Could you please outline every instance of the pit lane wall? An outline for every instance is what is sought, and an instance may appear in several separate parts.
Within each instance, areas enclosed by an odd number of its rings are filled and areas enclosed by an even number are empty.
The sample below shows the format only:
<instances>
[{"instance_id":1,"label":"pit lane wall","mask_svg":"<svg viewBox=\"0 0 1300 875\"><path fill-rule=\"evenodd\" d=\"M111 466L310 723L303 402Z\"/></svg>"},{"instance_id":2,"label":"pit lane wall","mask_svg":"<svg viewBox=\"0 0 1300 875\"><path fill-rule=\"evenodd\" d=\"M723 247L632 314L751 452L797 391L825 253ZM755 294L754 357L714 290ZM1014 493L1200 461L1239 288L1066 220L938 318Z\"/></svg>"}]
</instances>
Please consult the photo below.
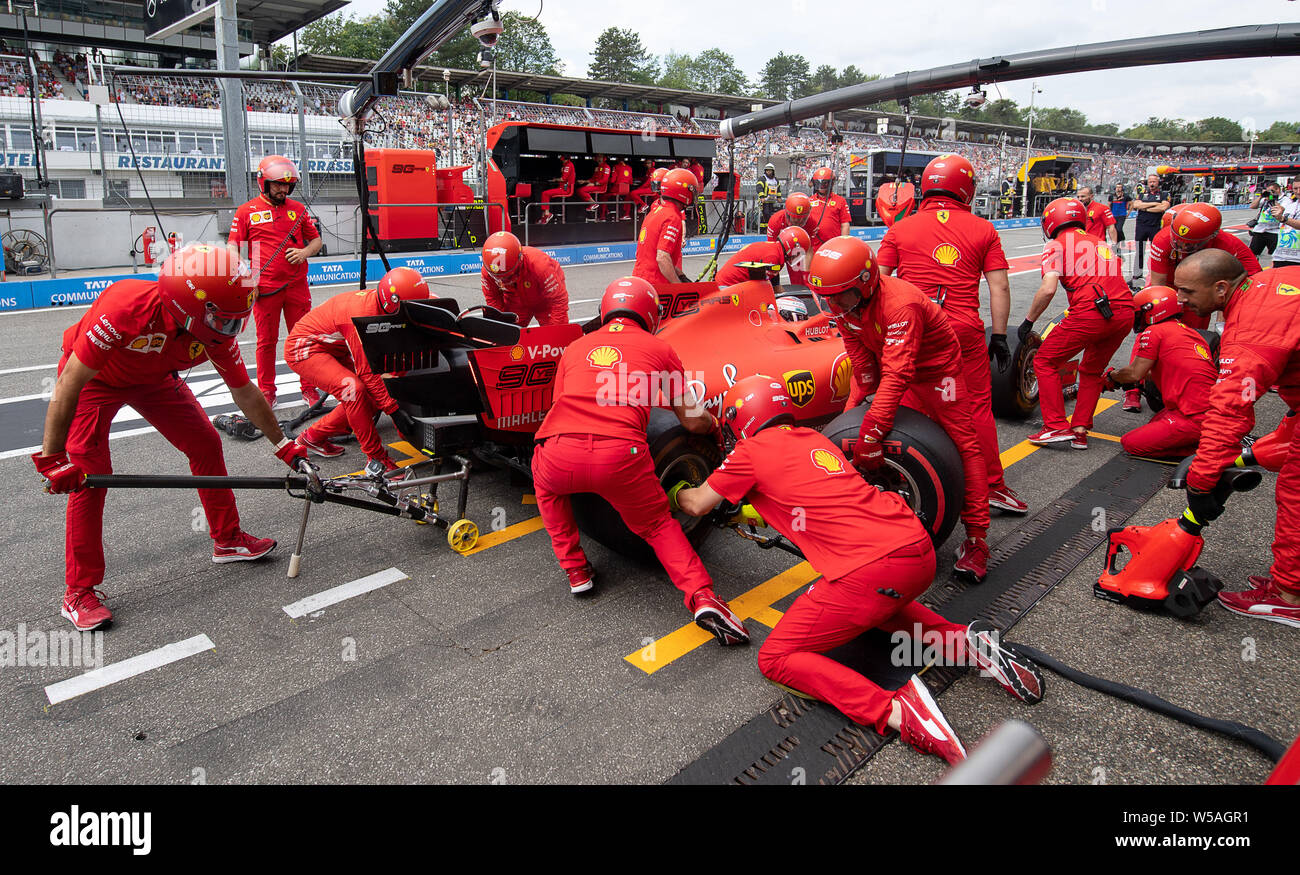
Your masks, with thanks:
<instances>
[{"instance_id":1,"label":"pit lane wall","mask_svg":"<svg viewBox=\"0 0 1300 875\"><path fill-rule=\"evenodd\" d=\"M141 272L40 280L10 279L0 286L0 312L67 306L85 306L94 302L102 291L114 282L124 279L155 278L156 274ZM435 252L408 256L390 256L389 261L391 267L411 267L427 277L478 274L482 268L479 251L462 250L448 253ZM563 266L633 260L635 253L635 242L540 247ZM358 284L360 276L360 259L316 259L309 265L308 282L313 286ZM687 238L682 251L685 256L710 255L718 245L716 235ZM1038 218L995 220L994 224L999 230L1038 227ZM853 227L850 234L869 241L878 240L884 236L886 227ZM729 240L723 252L731 252L748 243L766 239L765 235L738 235ZM367 260L368 286L383 275L383 264L377 255Z\"/></svg>"}]
</instances>

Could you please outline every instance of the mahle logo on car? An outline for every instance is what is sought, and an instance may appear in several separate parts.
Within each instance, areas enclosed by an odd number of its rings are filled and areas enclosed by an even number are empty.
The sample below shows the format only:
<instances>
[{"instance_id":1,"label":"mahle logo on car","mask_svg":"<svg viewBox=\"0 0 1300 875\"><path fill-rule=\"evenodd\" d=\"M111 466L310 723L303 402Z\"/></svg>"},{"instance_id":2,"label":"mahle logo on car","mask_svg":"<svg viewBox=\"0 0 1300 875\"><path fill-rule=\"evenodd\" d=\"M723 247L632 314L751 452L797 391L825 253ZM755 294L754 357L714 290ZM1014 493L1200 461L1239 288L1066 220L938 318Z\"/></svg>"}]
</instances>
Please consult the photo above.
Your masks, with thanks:
<instances>
[{"instance_id":1,"label":"mahle logo on car","mask_svg":"<svg viewBox=\"0 0 1300 875\"><path fill-rule=\"evenodd\" d=\"M810 370L788 371L783 376L786 388L793 403L798 407L802 408L812 401L815 395L815 379Z\"/></svg>"}]
</instances>

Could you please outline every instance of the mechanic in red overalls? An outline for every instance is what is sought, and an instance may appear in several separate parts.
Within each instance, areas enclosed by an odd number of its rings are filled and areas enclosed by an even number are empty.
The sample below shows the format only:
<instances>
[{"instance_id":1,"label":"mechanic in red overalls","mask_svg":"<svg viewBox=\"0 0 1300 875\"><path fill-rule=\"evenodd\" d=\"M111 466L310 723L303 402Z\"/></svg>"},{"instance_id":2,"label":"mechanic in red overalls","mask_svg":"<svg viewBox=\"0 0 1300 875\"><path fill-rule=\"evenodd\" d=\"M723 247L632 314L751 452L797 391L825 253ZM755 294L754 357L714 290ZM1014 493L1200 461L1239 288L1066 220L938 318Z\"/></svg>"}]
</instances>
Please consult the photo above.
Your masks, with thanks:
<instances>
[{"instance_id":1,"label":"mechanic in red overalls","mask_svg":"<svg viewBox=\"0 0 1300 875\"><path fill-rule=\"evenodd\" d=\"M648 196L652 197L652 202L658 198L660 191L660 186L664 177L668 173L670 168L665 167L653 168L653 162L647 160L648 171L640 186L634 189L629 193L629 197L637 204L638 214L643 214L648 211L651 205L645 201Z\"/></svg>"},{"instance_id":2,"label":"mechanic in red overalls","mask_svg":"<svg viewBox=\"0 0 1300 875\"><path fill-rule=\"evenodd\" d=\"M593 200L593 195L605 194L608 188L611 177L612 169L603 154L597 154L595 158L596 162L592 175L578 191L579 198L583 201L590 202L591 205L587 208L588 212L596 212L601 206Z\"/></svg>"},{"instance_id":3,"label":"mechanic in red overalls","mask_svg":"<svg viewBox=\"0 0 1300 875\"><path fill-rule=\"evenodd\" d=\"M854 367L848 409L861 403L873 391L875 396L863 419L852 459L856 467L868 474L884 465L884 444L902 402L927 414L947 432L961 455L965 485L962 518L967 536L958 551L955 570L959 577L978 583L987 576L989 511L988 478L974 424L973 400L965 383L960 346L941 309L922 292L904 280L880 274L879 264L869 245L858 238L843 235L827 242L812 256L808 278L813 292L827 299Z\"/></svg>"},{"instance_id":4,"label":"mechanic in red overalls","mask_svg":"<svg viewBox=\"0 0 1300 875\"><path fill-rule=\"evenodd\" d=\"M298 171L292 160L273 154L261 160L256 174L261 195L237 208L233 217L228 242L242 250L251 263L258 296L253 311L257 339L256 352L257 383L270 405L274 406L276 398L275 367L281 313L289 332L312 305L307 279L308 259L320 251L323 241L304 205L289 197L299 180ZM309 383L301 383L303 401L311 406L320 396Z\"/></svg>"},{"instance_id":5,"label":"mechanic in red overalls","mask_svg":"<svg viewBox=\"0 0 1300 875\"><path fill-rule=\"evenodd\" d=\"M610 199L620 201L617 206L618 218L631 219L631 205L629 197L633 175L632 169L625 159L620 157L615 162L612 169L611 181L607 193Z\"/></svg>"},{"instance_id":6,"label":"mechanic in red overalls","mask_svg":"<svg viewBox=\"0 0 1300 875\"><path fill-rule=\"evenodd\" d=\"M253 309L255 292L246 266L232 247L193 244L168 257L159 267L159 280L121 280L107 287L77 324L64 331L60 365L46 417L41 451L31 456L50 493L70 493L66 516L66 591L60 611L78 630L90 632L113 618L97 590L105 574L102 527L106 490L82 488L85 475L112 473L109 434L113 417L128 404L170 443L186 454L193 475L226 476L221 439L180 373L209 360L230 389L234 402L276 447L276 455L294 470L307 454L284 435L262 393L250 382L235 340ZM258 560L274 550L277 542L242 532L233 493L228 489L202 489L198 491L213 542L213 563Z\"/></svg>"},{"instance_id":7,"label":"mechanic in red overalls","mask_svg":"<svg viewBox=\"0 0 1300 875\"><path fill-rule=\"evenodd\" d=\"M834 172L828 167L822 167L814 172L812 179L813 196L810 200L810 211L807 226L812 239L814 250L827 241L835 237L849 234L851 219L847 201L841 196L831 192L835 179Z\"/></svg>"},{"instance_id":8,"label":"mechanic in red overalls","mask_svg":"<svg viewBox=\"0 0 1300 875\"><path fill-rule=\"evenodd\" d=\"M806 261L810 252L811 242L808 232L799 227L788 227L781 231L777 241L758 241L747 244L730 257L716 275L716 282L721 287L743 282L749 279L749 269L739 266L746 263L762 263L772 265L776 268L770 271L768 277L774 285L778 285L782 265L786 266L792 275L796 273L806 277Z\"/></svg>"},{"instance_id":9,"label":"mechanic in red overalls","mask_svg":"<svg viewBox=\"0 0 1300 875\"><path fill-rule=\"evenodd\" d=\"M694 200L699 190L697 181L692 171L676 167L665 175L660 187L660 197L643 222L638 238L633 275L654 284L689 282L689 278L682 272L682 248L685 236L685 210Z\"/></svg>"},{"instance_id":10,"label":"mechanic in red overalls","mask_svg":"<svg viewBox=\"0 0 1300 875\"><path fill-rule=\"evenodd\" d=\"M601 302L601 327L568 345L560 361L552 406L538 433L532 467L538 508L560 566L566 571L574 595L591 591L595 572L582 549L569 495L592 492L607 500L632 532L648 542L699 625L725 644L748 643L749 636L742 622L713 591L711 578L669 509L668 499L656 475L646 435L651 406L671 408L688 432L717 435L717 420L696 401L686 385L683 363L669 344L654 336L661 314L655 288L642 279L627 277L615 281L606 289Z\"/></svg>"},{"instance_id":11,"label":"mechanic in red overalls","mask_svg":"<svg viewBox=\"0 0 1300 875\"><path fill-rule=\"evenodd\" d=\"M1049 203L1040 222L1048 241L1042 256L1042 282L1018 331L1021 343L1026 343L1036 321L1050 305L1059 283L1068 294L1068 314L1046 336L1034 357L1044 428L1027 439L1038 446L1068 441L1074 449L1088 449L1088 435L1102 388L1102 374L1133 326L1133 296L1123 278L1121 260L1109 244L1083 231L1086 209L1076 198L1058 198ZM1083 354L1078 370L1078 392L1072 419L1066 419L1060 368L1082 350Z\"/></svg>"},{"instance_id":12,"label":"mechanic in red overalls","mask_svg":"<svg viewBox=\"0 0 1300 875\"><path fill-rule=\"evenodd\" d=\"M377 463L376 469L383 472L398 470L379 437L374 423L379 411L390 415L400 434L411 435L418 431L415 421L390 397L381 378L373 373L367 362L353 318L397 314L404 300L426 300L433 296L421 275L412 268L400 267L388 271L374 289L344 292L332 297L303 317L290 333L285 345L285 358L292 369L339 400L339 404L297 436L297 443L312 454L328 458L342 455L344 448L331 442L330 438L352 432L369 461Z\"/></svg>"},{"instance_id":13,"label":"mechanic in red overalls","mask_svg":"<svg viewBox=\"0 0 1300 875\"><path fill-rule=\"evenodd\" d=\"M522 246L515 235L507 231L499 231L487 237L482 253L481 288L486 304L501 311L516 313L520 327L527 327L534 318L542 326L568 323L569 298L563 270L557 262L540 249Z\"/></svg>"},{"instance_id":14,"label":"mechanic in red overalls","mask_svg":"<svg viewBox=\"0 0 1300 875\"><path fill-rule=\"evenodd\" d=\"M942 308L960 343L967 388L971 392L976 418L975 425L989 477L989 505L1011 513L1026 514L1029 506L1006 484L993 414L990 359L996 357L999 371L1010 367L1011 357L1005 336L1011 301L1008 267L999 236L992 223L973 214L969 208L977 187L974 169L968 160L953 153L931 159L921 176L921 205L915 213L895 223L886 233L879 247L879 262L883 273L894 274L918 287ZM987 342L981 314L980 287L981 275L988 281L992 334Z\"/></svg>"},{"instance_id":15,"label":"mechanic in red overalls","mask_svg":"<svg viewBox=\"0 0 1300 875\"><path fill-rule=\"evenodd\" d=\"M1199 333L1182 322L1183 308L1174 289L1162 286L1144 289L1134 296L1136 329L1143 329L1137 338L1132 364L1122 369L1109 368L1103 376L1103 390L1111 390L1153 379L1166 405L1145 425L1129 431L1120 438L1123 449L1131 455L1159 459L1181 459L1195 451L1210 390L1215 382L1217 373L1209 347Z\"/></svg>"},{"instance_id":16,"label":"mechanic in red overalls","mask_svg":"<svg viewBox=\"0 0 1300 875\"><path fill-rule=\"evenodd\" d=\"M1150 286L1162 286L1168 284L1179 261L1194 252L1207 248L1223 250L1241 262L1251 277L1262 270L1257 258L1245 243L1229 232L1221 230L1222 216L1219 210L1209 203L1188 203L1172 213L1172 218L1167 226L1158 231L1150 243ZM1183 320L1194 329L1205 329L1209 327L1209 318L1187 314Z\"/></svg>"},{"instance_id":17,"label":"mechanic in red overalls","mask_svg":"<svg viewBox=\"0 0 1300 875\"><path fill-rule=\"evenodd\" d=\"M788 228L797 227L807 231L810 221L811 201L805 193L794 192L786 197L784 208L770 216L767 228L767 241L778 242L781 233ZM804 265L798 270L790 269L790 280L791 284L807 286L807 258ZM811 258L811 247L807 256Z\"/></svg>"},{"instance_id":18,"label":"mechanic in red overalls","mask_svg":"<svg viewBox=\"0 0 1300 875\"><path fill-rule=\"evenodd\" d=\"M1220 249L1207 249L1186 257L1176 269L1175 279L1179 300L1203 318L1221 310L1225 324L1219 355L1219 377L1211 392L1195 457L1187 476L1188 513L1196 523L1212 522L1224 509L1211 492L1223 471L1232 465L1241 452L1241 440L1255 426L1254 403L1272 387L1293 410L1300 406L1300 267L1270 269L1249 277L1241 261ZM1242 592L1219 592L1219 604L1236 614L1300 628L1300 430L1296 430L1277 479L1276 494L1277 517L1272 548L1274 561L1269 575L1259 587Z\"/></svg>"},{"instance_id":19,"label":"mechanic in red overalls","mask_svg":"<svg viewBox=\"0 0 1300 875\"><path fill-rule=\"evenodd\" d=\"M859 724L898 731L919 751L938 754L951 763L964 758L965 750L917 675L896 693L887 692L861 674L823 655L871 629L941 637L945 660L978 665L1018 699L1032 704L1041 701L1044 683L1036 667L999 647L996 630L981 621L961 627L915 601L933 582L936 562L929 534L899 495L875 489L854 473L839 450L818 431L794 426L794 408L781 381L759 374L738 381L725 396L721 413L725 461L700 487L673 489L672 497L681 509L696 517L709 513L724 499L734 505L749 504L757 518L792 541L824 579L810 586L786 611L764 643L757 658L762 674L775 682L833 705Z\"/></svg>"},{"instance_id":20,"label":"mechanic in red overalls","mask_svg":"<svg viewBox=\"0 0 1300 875\"><path fill-rule=\"evenodd\" d=\"M558 180L559 186L555 188L544 190L541 195L542 211L539 224L547 224L553 220L553 216L550 210L550 201L557 196L563 200L573 197L576 178L576 169L569 155L560 155L561 167L561 174Z\"/></svg>"},{"instance_id":21,"label":"mechanic in red overalls","mask_svg":"<svg viewBox=\"0 0 1300 875\"><path fill-rule=\"evenodd\" d=\"M1113 246L1117 244L1118 240L1115 217L1108 205L1095 200L1092 186L1083 186L1078 191L1078 198L1085 207L1086 213L1084 230L1090 234L1106 241Z\"/></svg>"}]
</instances>

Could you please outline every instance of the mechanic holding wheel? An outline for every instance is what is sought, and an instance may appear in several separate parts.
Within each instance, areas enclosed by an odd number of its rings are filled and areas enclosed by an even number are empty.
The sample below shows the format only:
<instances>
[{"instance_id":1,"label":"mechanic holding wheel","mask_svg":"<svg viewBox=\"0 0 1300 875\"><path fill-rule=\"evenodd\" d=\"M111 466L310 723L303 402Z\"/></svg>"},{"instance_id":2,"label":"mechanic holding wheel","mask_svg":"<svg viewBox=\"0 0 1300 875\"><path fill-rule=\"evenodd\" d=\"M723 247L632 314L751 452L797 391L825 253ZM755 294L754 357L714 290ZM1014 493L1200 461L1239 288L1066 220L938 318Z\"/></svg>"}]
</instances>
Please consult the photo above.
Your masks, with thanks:
<instances>
[{"instance_id":1,"label":"mechanic holding wheel","mask_svg":"<svg viewBox=\"0 0 1300 875\"><path fill-rule=\"evenodd\" d=\"M1059 284L1065 288L1069 299L1066 317L1045 337L1034 359L1044 428L1027 439L1038 446L1068 441L1073 448L1086 450L1097 402L1102 390L1102 374L1133 326L1133 296L1123 278L1121 260L1108 243L1085 232L1086 208L1076 198L1058 198L1049 203L1040 222L1048 242L1042 255L1042 281L1018 330L1021 343L1026 343L1036 321L1050 305ZM1078 370L1078 392L1072 419L1067 421L1060 368L1082 350L1083 354Z\"/></svg>"},{"instance_id":2,"label":"mechanic holding wheel","mask_svg":"<svg viewBox=\"0 0 1300 875\"><path fill-rule=\"evenodd\" d=\"M811 258L809 279L812 290L826 300L836 321L853 366L853 378L846 410L853 408L874 392L875 397L863 418L852 463L867 475L884 465L884 445L901 403L925 413L946 431L961 455L965 486L962 518L967 536L958 550L955 571L959 577L979 584L987 577L989 509L988 477L975 426L976 414L964 377L960 345L942 310L926 295L907 281L880 274L878 261L868 244L856 237L844 236L827 241Z\"/></svg>"},{"instance_id":3,"label":"mechanic holding wheel","mask_svg":"<svg viewBox=\"0 0 1300 875\"><path fill-rule=\"evenodd\" d=\"M646 433L651 406L669 406L689 432L717 437L717 420L697 402L686 385L684 367L673 348L654 335L660 320L659 298L649 281L627 276L609 284L600 302L601 327L568 345L561 359L555 383L553 404L537 434L532 466L538 508L560 566L566 571L573 595L592 591L595 572L582 549L569 497L575 493L593 493L607 500L631 531L649 544L698 623L725 645L748 643L749 637L743 623L714 592L709 574L669 509L669 501L656 475Z\"/></svg>"},{"instance_id":4,"label":"mechanic holding wheel","mask_svg":"<svg viewBox=\"0 0 1300 875\"><path fill-rule=\"evenodd\" d=\"M569 320L568 311L569 299L564 272L559 263L538 248L522 245L515 235L507 231L498 231L488 237L482 251L481 288L486 304L500 311L516 313L520 327L528 327L534 318L540 326L566 324Z\"/></svg>"},{"instance_id":5,"label":"mechanic holding wheel","mask_svg":"<svg viewBox=\"0 0 1300 875\"><path fill-rule=\"evenodd\" d=\"M1174 272L1179 301L1203 318L1222 311L1225 323L1220 352L1218 381L1211 390L1195 458L1187 475L1188 513L1198 525L1210 522L1221 516L1224 507L1212 493L1222 473L1241 455L1241 441L1255 425L1254 403L1273 386L1293 411L1300 405L1300 267L1264 270L1251 278L1240 260L1220 249L1207 249L1184 258ZM1272 548L1274 560L1269 576L1252 579L1253 588L1240 592L1221 591L1217 598L1224 608L1236 614L1300 628L1300 430L1295 431L1277 479L1276 494L1277 516Z\"/></svg>"},{"instance_id":6,"label":"mechanic holding wheel","mask_svg":"<svg viewBox=\"0 0 1300 875\"><path fill-rule=\"evenodd\" d=\"M276 456L296 471L307 454L283 434L262 392L250 382L235 339L252 313L256 293L248 270L235 249L220 245L193 244L169 256L159 267L159 280L122 280L107 287L77 324L64 331L58 376L47 411L41 451L31 456L49 494L70 493L66 515L66 589L60 613L80 631L93 631L113 619L98 590L105 575L102 530L106 490L84 488L85 475L112 473L109 432L114 417L127 404L188 458L192 475L226 476L221 438L179 372L209 360L229 388L235 403L276 448ZM243 533L231 489L202 489L198 491L213 542L213 563L259 560L276 548L275 540Z\"/></svg>"},{"instance_id":7,"label":"mechanic holding wheel","mask_svg":"<svg viewBox=\"0 0 1300 875\"><path fill-rule=\"evenodd\" d=\"M964 747L917 674L895 693L886 691L861 674L823 655L871 629L942 637L946 660L977 665L1017 699L1032 704L1041 700L1044 684L1036 667L1000 647L996 631L981 621L961 627L915 601L933 582L936 560L928 533L898 494L876 490L855 474L834 444L816 430L794 426L794 408L781 381L757 374L738 381L723 398L721 430L726 459L700 487L677 486L671 496L677 506L694 517L708 515L722 500L740 506L745 520L771 526L795 544L823 577L797 598L766 639L757 657L761 673L775 682L833 705L860 725L897 730L912 747L954 763L966 757Z\"/></svg>"},{"instance_id":8,"label":"mechanic holding wheel","mask_svg":"<svg viewBox=\"0 0 1300 875\"><path fill-rule=\"evenodd\" d=\"M376 473L399 469L388 453L378 435L374 422L380 410L389 415L403 436L417 433L417 425L388 393L381 378L374 374L368 365L353 318L398 314L402 300L427 300L433 296L421 275L412 268L400 267L388 271L374 289L339 293L310 311L295 326L285 343L285 358L291 369L339 400L339 404L297 436L297 443L306 452L325 458L340 456L345 450L329 439L352 431Z\"/></svg>"},{"instance_id":9,"label":"mechanic holding wheel","mask_svg":"<svg viewBox=\"0 0 1300 875\"><path fill-rule=\"evenodd\" d=\"M990 506L1016 514L1028 513L1028 505L1006 484L993 412L990 360L995 358L1000 372L1012 366L1006 331L1011 299L1007 263L998 233L990 221L974 215L969 208L977 187L974 169L968 160L952 153L931 160L922 174L920 208L913 214L891 226L880 244L879 259L882 273L894 274L919 288L941 307L960 344L964 373L976 416L975 425L988 474ZM988 281L992 334L987 342L981 314L980 291L981 275Z\"/></svg>"},{"instance_id":10,"label":"mechanic holding wheel","mask_svg":"<svg viewBox=\"0 0 1300 875\"><path fill-rule=\"evenodd\" d=\"M645 219L638 236L633 276L654 284L689 282L689 278L682 271L682 249L685 236L685 210L694 200L699 191L698 181L690 169L676 168L666 173L660 185L660 197Z\"/></svg>"}]
</instances>

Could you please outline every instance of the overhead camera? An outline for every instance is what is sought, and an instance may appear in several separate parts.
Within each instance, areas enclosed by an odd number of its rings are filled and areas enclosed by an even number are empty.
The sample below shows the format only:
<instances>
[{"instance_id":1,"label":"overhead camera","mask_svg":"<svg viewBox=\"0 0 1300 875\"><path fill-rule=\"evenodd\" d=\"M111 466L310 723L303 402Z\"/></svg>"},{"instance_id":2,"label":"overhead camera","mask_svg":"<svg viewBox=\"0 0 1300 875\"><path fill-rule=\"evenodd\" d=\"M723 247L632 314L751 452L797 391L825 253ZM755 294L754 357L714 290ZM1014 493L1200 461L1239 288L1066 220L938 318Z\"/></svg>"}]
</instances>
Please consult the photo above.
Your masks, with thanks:
<instances>
[{"instance_id":1,"label":"overhead camera","mask_svg":"<svg viewBox=\"0 0 1300 875\"><path fill-rule=\"evenodd\" d=\"M494 49L488 48L484 48L479 51L477 55L477 62L481 68L486 69L493 67L495 59L495 53Z\"/></svg>"},{"instance_id":2,"label":"overhead camera","mask_svg":"<svg viewBox=\"0 0 1300 875\"><path fill-rule=\"evenodd\" d=\"M471 34L476 37L484 48L491 49L497 44L499 37L504 30L501 18L494 9L490 16L472 24L470 28Z\"/></svg>"},{"instance_id":3,"label":"overhead camera","mask_svg":"<svg viewBox=\"0 0 1300 875\"><path fill-rule=\"evenodd\" d=\"M966 96L963 101L965 106L973 109L977 109L983 106L987 101L987 96L985 92L977 87L974 87L971 93Z\"/></svg>"}]
</instances>

